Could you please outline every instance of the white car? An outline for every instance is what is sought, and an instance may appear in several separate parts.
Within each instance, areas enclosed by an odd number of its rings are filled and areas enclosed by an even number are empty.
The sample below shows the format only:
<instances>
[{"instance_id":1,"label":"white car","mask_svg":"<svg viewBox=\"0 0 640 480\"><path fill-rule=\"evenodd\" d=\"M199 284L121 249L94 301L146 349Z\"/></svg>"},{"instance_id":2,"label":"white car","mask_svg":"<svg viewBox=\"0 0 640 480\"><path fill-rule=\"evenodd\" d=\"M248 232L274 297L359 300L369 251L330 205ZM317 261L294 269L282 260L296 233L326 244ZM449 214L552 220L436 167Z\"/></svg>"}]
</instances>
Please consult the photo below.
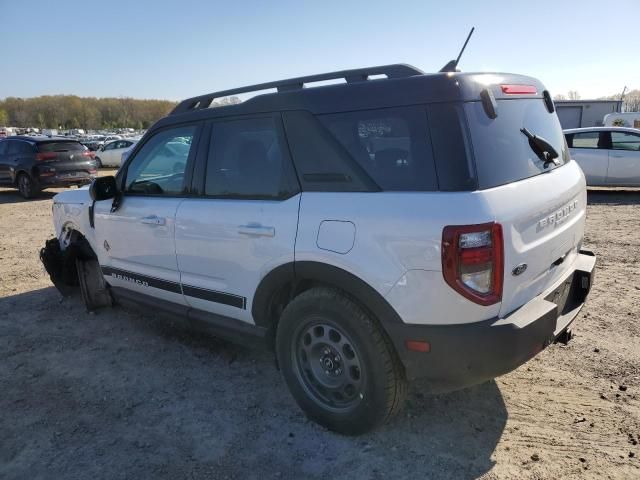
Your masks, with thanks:
<instances>
[{"instance_id":1,"label":"white car","mask_svg":"<svg viewBox=\"0 0 640 480\"><path fill-rule=\"evenodd\" d=\"M581 166L586 178L587 186L640 187L640 130L632 128L616 127L591 127L587 128L569 129L564 131L571 157Z\"/></svg>"},{"instance_id":2,"label":"white car","mask_svg":"<svg viewBox=\"0 0 640 480\"><path fill-rule=\"evenodd\" d=\"M96 153L95 159L98 168L107 167L119 167L121 164L122 154L134 145L139 140L133 139L124 139L122 140L115 140L104 144Z\"/></svg>"},{"instance_id":3,"label":"white car","mask_svg":"<svg viewBox=\"0 0 640 480\"><path fill-rule=\"evenodd\" d=\"M54 284L64 292L65 280L78 280L88 309L110 306L112 299L154 312L168 312L178 320L247 344L266 343L275 353L284 381L308 417L331 429L351 435L364 432L390 419L403 405L407 381L419 379L428 392L448 391L480 383L517 368L556 340L566 342L592 285L596 256L582 248L587 207L585 179L577 163L570 159L552 99L540 81L520 75L446 72L427 75L410 65L394 65L297 78L186 99L148 131L115 176L97 178L88 190L71 190L56 195L53 202L54 234L40 254ZM209 108L216 97L274 87L278 92L256 96L241 104ZM307 84L328 79L349 79L338 85L303 88Z\"/></svg>"}]
</instances>

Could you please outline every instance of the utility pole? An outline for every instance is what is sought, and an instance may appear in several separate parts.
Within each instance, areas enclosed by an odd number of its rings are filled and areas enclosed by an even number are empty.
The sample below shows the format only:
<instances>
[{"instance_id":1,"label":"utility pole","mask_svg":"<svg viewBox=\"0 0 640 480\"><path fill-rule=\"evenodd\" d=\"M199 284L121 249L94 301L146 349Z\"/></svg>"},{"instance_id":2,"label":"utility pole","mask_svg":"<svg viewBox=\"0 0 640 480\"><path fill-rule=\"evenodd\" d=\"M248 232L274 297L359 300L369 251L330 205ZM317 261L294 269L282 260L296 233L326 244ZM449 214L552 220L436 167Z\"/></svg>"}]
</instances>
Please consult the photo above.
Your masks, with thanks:
<instances>
[{"instance_id":1,"label":"utility pole","mask_svg":"<svg viewBox=\"0 0 640 480\"><path fill-rule=\"evenodd\" d=\"M627 87L628 86L624 86L623 90L620 97L619 112L620 114L622 111L622 106L623 100Z\"/></svg>"}]
</instances>

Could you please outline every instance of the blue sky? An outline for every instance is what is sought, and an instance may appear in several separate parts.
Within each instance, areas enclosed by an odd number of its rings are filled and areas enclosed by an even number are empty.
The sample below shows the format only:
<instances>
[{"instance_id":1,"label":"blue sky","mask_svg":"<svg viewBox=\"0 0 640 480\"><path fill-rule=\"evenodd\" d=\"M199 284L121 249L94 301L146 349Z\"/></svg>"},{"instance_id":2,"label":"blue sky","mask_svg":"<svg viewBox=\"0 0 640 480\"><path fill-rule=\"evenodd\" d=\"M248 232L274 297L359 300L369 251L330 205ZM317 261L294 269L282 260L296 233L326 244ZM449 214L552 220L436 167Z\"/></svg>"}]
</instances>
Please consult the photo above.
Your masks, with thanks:
<instances>
[{"instance_id":1,"label":"blue sky","mask_svg":"<svg viewBox=\"0 0 640 480\"><path fill-rule=\"evenodd\" d=\"M540 78L554 94L577 90L583 98L605 95L640 87L639 38L634 26L640 18L640 0L592 0L468 1L458 0L440 1L419 0L317 1L197 1L193 0L119 1L34 1L0 0L0 99L9 96L29 97L45 94L179 99L216 90L296 76L355 67L404 62L433 72L455 57L471 25L477 28L459 66L466 71L504 71L528 74Z\"/></svg>"}]
</instances>

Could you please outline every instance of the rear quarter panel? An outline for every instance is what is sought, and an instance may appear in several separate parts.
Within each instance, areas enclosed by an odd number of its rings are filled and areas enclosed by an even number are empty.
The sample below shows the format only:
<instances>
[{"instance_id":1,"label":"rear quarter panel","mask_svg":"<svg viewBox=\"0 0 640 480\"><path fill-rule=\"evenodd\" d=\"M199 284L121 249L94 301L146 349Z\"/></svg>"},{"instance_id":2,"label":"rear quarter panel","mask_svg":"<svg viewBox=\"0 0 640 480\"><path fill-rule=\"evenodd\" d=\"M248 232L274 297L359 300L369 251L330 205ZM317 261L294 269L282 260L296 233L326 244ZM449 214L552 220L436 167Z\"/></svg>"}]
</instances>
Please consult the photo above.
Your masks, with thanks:
<instances>
[{"instance_id":1,"label":"rear quarter panel","mask_svg":"<svg viewBox=\"0 0 640 480\"><path fill-rule=\"evenodd\" d=\"M398 312L405 323L425 323L434 324L459 323L484 320L497 315L499 306L483 307L475 304L453 291L444 281L441 270L441 247L442 231L445 225L485 223L493 220L493 215L481 192L405 192L337 193L303 192L301 201L299 226L295 252L295 261L315 261L336 266L362 279L388 300L392 307ZM355 231L352 249L322 248L318 244L321 223L328 221L352 222ZM339 237L339 243L344 243L344 239Z\"/></svg>"}]
</instances>

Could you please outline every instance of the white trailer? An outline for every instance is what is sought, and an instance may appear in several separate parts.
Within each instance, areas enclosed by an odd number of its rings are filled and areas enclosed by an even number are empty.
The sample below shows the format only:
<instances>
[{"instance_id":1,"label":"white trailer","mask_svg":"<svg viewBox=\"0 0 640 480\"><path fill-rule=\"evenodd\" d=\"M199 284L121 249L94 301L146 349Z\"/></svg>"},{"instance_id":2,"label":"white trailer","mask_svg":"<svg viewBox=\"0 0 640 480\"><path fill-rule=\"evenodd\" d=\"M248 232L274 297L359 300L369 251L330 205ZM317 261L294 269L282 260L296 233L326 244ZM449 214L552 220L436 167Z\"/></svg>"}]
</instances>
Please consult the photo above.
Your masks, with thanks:
<instances>
[{"instance_id":1,"label":"white trailer","mask_svg":"<svg viewBox=\"0 0 640 480\"><path fill-rule=\"evenodd\" d=\"M623 113L612 113L605 115L604 120L604 126L614 126L634 128L640 129L640 112L625 112Z\"/></svg>"}]
</instances>

